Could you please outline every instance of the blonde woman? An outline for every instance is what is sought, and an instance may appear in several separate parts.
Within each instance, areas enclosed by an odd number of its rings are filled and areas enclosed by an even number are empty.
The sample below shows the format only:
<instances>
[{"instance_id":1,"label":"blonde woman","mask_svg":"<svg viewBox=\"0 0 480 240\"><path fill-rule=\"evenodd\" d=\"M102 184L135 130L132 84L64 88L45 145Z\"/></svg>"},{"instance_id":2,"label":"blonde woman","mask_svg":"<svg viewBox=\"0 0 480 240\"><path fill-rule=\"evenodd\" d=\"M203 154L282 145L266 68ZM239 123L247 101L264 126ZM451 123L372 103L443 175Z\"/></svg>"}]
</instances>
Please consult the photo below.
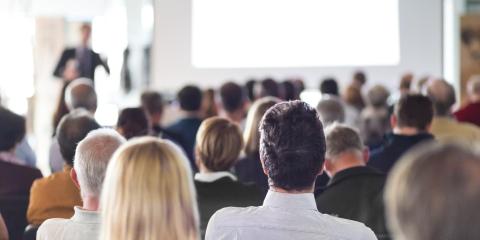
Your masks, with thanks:
<instances>
[{"instance_id":1,"label":"blonde woman","mask_svg":"<svg viewBox=\"0 0 480 240\"><path fill-rule=\"evenodd\" d=\"M244 134L245 148L244 146L245 157L239 160L235 167L235 171L238 177L241 182L254 182L261 191L266 194L268 190L268 182L267 177L264 173L259 158L259 142L260 138L259 127L260 122L265 112L272 106L281 101L280 99L273 97L265 97L255 101L249 110L247 116Z\"/></svg>"},{"instance_id":2,"label":"blonde woman","mask_svg":"<svg viewBox=\"0 0 480 240\"><path fill-rule=\"evenodd\" d=\"M153 240L164 239L195 240L199 238L198 223L198 216L194 188L188 161L179 148L170 142L151 137L144 137L132 140L123 146L115 153L107 170L101 201L102 226L100 240Z\"/></svg>"}]
</instances>

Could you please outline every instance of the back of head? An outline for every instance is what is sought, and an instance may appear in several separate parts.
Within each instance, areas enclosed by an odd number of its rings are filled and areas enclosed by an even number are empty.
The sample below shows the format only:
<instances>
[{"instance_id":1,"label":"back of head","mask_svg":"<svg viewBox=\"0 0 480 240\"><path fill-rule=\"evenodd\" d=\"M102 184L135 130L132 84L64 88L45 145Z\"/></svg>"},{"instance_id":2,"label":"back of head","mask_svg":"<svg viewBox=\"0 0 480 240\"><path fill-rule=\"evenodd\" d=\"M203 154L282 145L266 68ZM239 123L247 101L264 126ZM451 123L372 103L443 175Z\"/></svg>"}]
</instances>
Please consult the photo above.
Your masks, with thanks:
<instances>
[{"instance_id":1,"label":"back of head","mask_svg":"<svg viewBox=\"0 0 480 240\"><path fill-rule=\"evenodd\" d=\"M25 135L26 130L26 126L25 118L21 116L16 114L5 108L0 106L0 152L7 151L11 151L15 147L17 143L21 142Z\"/></svg>"},{"instance_id":2,"label":"back of head","mask_svg":"<svg viewBox=\"0 0 480 240\"><path fill-rule=\"evenodd\" d=\"M363 152L364 147L363 143L357 131L350 127L343 125L337 124L333 124L325 129L326 149L326 156L328 160L333 160L338 156L344 153L355 151Z\"/></svg>"},{"instance_id":3,"label":"back of head","mask_svg":"<svg viewBox=\"0 0 480 240\"><path fill-rule=\"evenodd\" d=\"M283 99L286 101L297 100L297 91L295 86L291 81L287 80L281 83L283 95Z\"/></svg>"},{"instance_id":4,"label":"back of head","mask_svg":"<svg viewBox=\"0 0 480 240\"><path fill-rule=\"evenodd\" d=\"M325 126L327 126L335 122L342 123L345 121L345 111L344 107L342 103L339 99L332 97L323 97L319 102L317 106L317 111L319 112L320 118L322 122Z\"/></svg>"},{"instance_id":5,"label":"back of head","mask_svg":"<svg viewBox=\"0 0 480 240\"><path fill-rule=\"evenodd\" d=\"M325 140L323 130L323 126L315 109L311 107L306 103L301 101L291 101L276 104L266 112L261 122L260 127L261 138L260 141L260 157L269 176L270 184L274 187L289 191L300 191L309 190L313 185L318 174L319 174L324 161L325 153Z\"/></svg>"},{"instance_id":6,"label":"back of head","mask_svg":"<svg viewBox=\"0 0 480 240\"><path fill-rule=\"evenodd\" d=\"M327 94L332 95L339 96L339 89L337 81L333 78L327 78L323 80L322 81L320 85L320 92L323 94Z\"/></svg>"},{"instance_id":7,"label":"back of head","mask_svg":"<svg viewBox=\"0 0 480 240\"><path fill-rule=\"evenodd\" d=\"M164 108L163 99L162 95L158 92L154 91L146 91L142 93L141 98L141 104L143 109L150 115L158 114L162 114Z\"/></svg>"},{"instance_id":8,"label":"back of head","mask_svg":"<svg viewBox=\"0 0 480 240\"><path fill-rule=\"evenodd\" d=\"M181 109L188 112L195 112L200 110L202 101L202 93L201 89L196 86L190 85L184 87L178 92L177 96L180 106Z\"/></svg>"},{"instance_id":9,"label":"back of head","mask_svg":"<svg viewBox=\"0 0 480 240\"><path fill-rule=\"evenodd\" d=\"M342 97L345 102L350 105L356 108L361 111L365 106L365 103L360 89L357 87L353 85L349 85L345 90Z\"/></svg>"},{"instance_id":10,"label":"back of head","mask_svg":"<svg viewBox=\"0 0 480 240\"><path fill-rule=\"evenodd\" d=\"M473 75L469 80L467 84L467 92L469 96L472 100L476 101L480 100L480 75Z\"/></svg>"},{"instance_id":11,"label":"back of head","mask_svg":"<svg viewBox=\"0 0 480 240\"><path fill-rule=\"evenodd\" d=\"M198 130L196 138L196 151L198 158L207 169L214 172L219 171L229 171L230 169L235 163L238 158L243 147L243 141L240 129L236 124L226 119L217 117L213 117L203 121Z\"/></svg>"},{"instance_id":12,"label":"back of head","mask_svg":"<svg viewBox=\"0 0 480 240\"><path fill-rule=\"evenodd\" d=\"M359 70L360 71L356 71L353 76L353 82L357 87L361 87L366 84L367 80L367 76L366 75L363 71Z\"/></svg>"},{"instance_id":13,"label":"back of head","mask_svg":"<svg viewBox=\"0 0 480 240\"><path fill-rule=\"evenodd\" d=\"M255 88L256 84L256 80L252 79L246 82L244 87L245 87L247 98L248 96L249 101L254 102L256 98Z\"/></svg>"},{"instance_id":14,"label":"back of head","mask_svg":"<svg viewBox=\"0 0 480 240\"><path fill-rule=\"evenodd\" d=\"M369 89L367 96L369 102L374 108L378 108L387 107L388 105L387 101L390 95L390 92L384 86L380 85L376 85Z\"/></svg>"},{"instance_id":15,"label":"back of head","mask_svg":"<svg viewBox=\"0 0 480 240\"><path fill-rule=\"evenodd\" d=\"M127 139L135 137L144 136L149 134L150 126L149 121L145 112L142 108L136 108L126 108L121 111L118 118L117 123L117 128L120 133Z\"/></svg>"},{"instance_id":16,"label":"back of head","mask_svg":"<svg viewBox=\"0 0 480 240\"><path fill-rule=\"evenodd\" d=\"M399 163L394 168L387 182L385 197L388 221L391 230L396 239L403 240L447 240L454 239L471 240L478 239L480 235L480 229L471 224L480 221L480 213L476 211L480 196L480 157L479 153L460 145L449 143L432 143L420 146L403 157Z\"/></svg>"},{"instance_id":17,"label":"back of head","mask_svg":"<svg viewBox=\"0 0 480 240\"><path fill-rule=\"evenodd\" d=\"M113 129L98 129L90 132L83 140L79 142L75 152L74 166L80 186L82 197L88 196L99 197L101 192L103 182L108 164L113 154L126 140Z\"/></svg>"},{"instance_id":18,"label":"back of head","mask_svg":"<svg viewBox=\"0 0 480 240\"><path fill-rule=\"evenodd\" d=\"M277 82L273 79L272 78L268 78L264 80L263 80L260 85L261 86L260 97L272 96L273 97L280 97L279 87Z\"/></svg>"},{"instance_id":19,"label":"back of head","mask_svg":"<svg viewBox=\"0 0 480 240\"><path fill-rule=\"evenodd\" d=\"M70 111L79 108L83 108L93 113L97 110L97 96L93 84L92 80L85 78L80 78L71 82L66 89L65 94L65 101Z\"/></svg>"},{"instance_id":20,"label":"back of head","mask_svg":"<svg viewBox=\"0 0 480 240\"><path fill-rule=\"evenodd\" d=\"M243 108L243 107L245 100L245 95L241 86L233 82L228 82L224 84L223 84L220 89L220 97L223 107L225 111L231 113Z\"/></svg>"},{"instance_id":21,"label":"back of head","mask_svg":"<svg viewBox=\"0 0 480 240\"><path fill-rule=\"evenodd\" d=\"M144 137L132 140L120 147L114 155L108 167L101 199L102 223L101 235L100 239L108 240L155 239L197 239L199 234L198 225L198 217L195 192L188 161L180 149L171 142L151 137Z\"/></svg>"},{"instance_id":22,"label":"back of head","mask_svg":"<svg viewBox=\"0 0 480 240\"><path fill-rule=\"evenodd\" d=\"M428 127L431 123L433 118L433 108L431 100L429 98L419 94L407 94L400 98L400 99L395 106L394 113L397 119L397 123L398 127L407 127L414 128L420 131L426 131Z\"/></svg>"},{"instance_id":23,"label":"back of head","mask_svg":"<svg viewBox=\"0 0 480 240\"><path fill-rule=\"evenodd\" d=\"M431 100L432 100L436 116L445 116L450 115L452 106L454 105L456 100L455 93L453 86L444 80L433 80L428 86L427 93Z\"/></svg>"},{"instance_id":24,"label":"back of head","mask_svg":"<svg viewBox=\"0 0 480 240\"><path fill-rule=\"evenodd\" d=\"M100 126L90 114L90 113L85 110L81 109L77 109L64 116L60 122L57 131L57 140L59 144L61 154L63 158L68 165L73 166L73 162L75 155L75 150L79 142L86 137L89 132L96 129L100 128Z\"/></svg>"},{"instance_id":25,"label":"back of head","mask_svg":"<svg viewBox=\"0 0 480 240\"><path fill-rule=\"evenodd\" d=\"M245 153L248 155L258 155L259 151L259 145L260 135L259 128L261 120L266 111L271 107L280 102L280 99L272 97L265 97L257 100L253 103L248 112L245 125L244 133L245 149Z\"/></svg>"},{"instance_id":26,"label":"back of head","mask_svg":"<svg viewBox=\"0 0 480 240\"><path fill-rule=\"evenodd\" d=\"M412 73L407 73L403 75L400 81L399 89L403 91L408 92L410 91L412 82L414 77Z\"/></svg>"}]
</instances>

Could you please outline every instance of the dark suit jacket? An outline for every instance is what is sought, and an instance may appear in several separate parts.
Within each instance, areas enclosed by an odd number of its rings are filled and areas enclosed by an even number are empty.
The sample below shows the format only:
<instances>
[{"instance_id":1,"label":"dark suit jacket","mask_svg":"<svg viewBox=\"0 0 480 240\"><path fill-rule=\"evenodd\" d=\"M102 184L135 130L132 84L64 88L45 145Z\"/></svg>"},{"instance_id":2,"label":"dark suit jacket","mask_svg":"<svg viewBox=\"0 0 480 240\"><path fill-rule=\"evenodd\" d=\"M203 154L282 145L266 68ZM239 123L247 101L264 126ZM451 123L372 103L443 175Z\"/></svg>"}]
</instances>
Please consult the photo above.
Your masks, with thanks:
<instances>
[{"instance_id":1,"label":"dark suit jacket","mask_svg":"<svg viewBox=\"0 0 480 240\"><path fill-rule=\"evenodd\" d=\"M263 197L260 191L253 185L248 185L235 181L229 177L224 177L212 182L202 182L195 180L195 185L197 192L197 196L201 222L200 223L202 235L204 235L209 219L216 211L226 207L240 207L257 206L261 205L263 201Z\"/></svg>"},{"instance_id":2,"label":"dark suit jacket","mask_svg":"<svg viewBox=\"0 0 480 240\"><path fill-rule=\"evenodd\" d=\"M42 178L41 172L37 169L25 166L18 165L13 163L5 162L0 159L0 197L17 197L24 196L28 197L30 193L30 189L32 184L35 179Z\"/></svg>"},{"instance_id":3,"label":"dark suit jacket","mask_svg":"<svg viewBox=\"0 0 480 240\"><path fill-rule=\"evenodd\" d=\"M269 187L268 182L268 177L264 173L258 154L254 156L249 156L242 158L238 160L234 168L236 174L240 182L245 183L254 183L257 187L265 196L268 191Z\"/></svg>"},{"instance_id":4,"label":"dark suit jacket","mask_svg":"<svg viewBox=\"0 0 480 240\"><path fill-rule=\"evenodd\" d=\"M183 118L178 121L166 129L170 133L177 138L178 144L182 147L186 154L189 159L193 173L198 171L195 161L194 153L194 149L196 137L197 132L199 127L202 122L202 120L198 118Z\"/></svg>"},{"instance_id":5,"label":"dark suit jacket","mask_svg":"<svg viewBox=\"0 0 480 240\"><path fill-rule=\"evenodd\" d=\"M413 147L422 142L434 140L433 134L425 133L421 133L416 135L410 136L399 135L395 134L391 134L387 135L386 139L382 146L371 153L370 159L367 165L380 171L384 173L388 174L398 160L409 150Z\"/></svg>"},{"instance_id":6,"label":"dark suit jacket","mask_svg":"<svg viewBox=\"0 0 480 240\"><path fill-rule=\"evenodd\" d=\"M86 73L80 73L80 77L83 77L88 78L94 80L94 75L96 67L100 66L100 65L104 67L107 73L110 73L109 67L108 67L107 63L102 60L99 54L90 49L89 51L90 53L90 62L91 60L90 67L91 65L90 70ZM57 77L62 78L63 72L65 68L68 61L76 58L77 50L74 48L68 48L64 50L56 67L53 74Z\"/></svg>"},{"instance_id":7,"label":"dark suit jacket","mask_svg":"<svg viewBox=\"0 0 480 240\"><path fill-rule=\"evenodd\" d=\"M371 228L376 234L378 239L388 239L388 233L386 229L383 200L383 190L385 182L385 175L374 169L367 167L354 167L337 173L331 180L325 190L316 199L318 210L322 213L333 215L344 218L361 222Z\"/></svg>"}]
</instances>

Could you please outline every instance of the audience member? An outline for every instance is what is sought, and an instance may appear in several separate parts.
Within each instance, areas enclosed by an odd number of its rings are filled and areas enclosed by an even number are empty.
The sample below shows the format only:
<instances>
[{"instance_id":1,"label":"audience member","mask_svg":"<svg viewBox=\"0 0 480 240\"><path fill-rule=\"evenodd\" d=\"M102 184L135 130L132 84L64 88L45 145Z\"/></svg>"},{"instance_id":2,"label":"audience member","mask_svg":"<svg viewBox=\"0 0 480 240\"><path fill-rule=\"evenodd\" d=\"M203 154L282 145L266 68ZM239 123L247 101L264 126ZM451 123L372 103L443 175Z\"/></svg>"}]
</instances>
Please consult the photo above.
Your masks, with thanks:
<instances>
[{"instance_id":1,"label":"audience member","mask_svg":"<svg viewBox=\"0 0 480 240\"><path fill-rule=\"evenodd\" d=\"M12 163L19 165L27 165L27 162L23 159L17 158L16 151L17 148L24 138L26 131L26 120L21 116L14 113L7 109L0 106L0 136L3 136L0 139L0 157L1 161Z\"/></svg>"},{"instance_id":2,"label":"audience member","mask_svg":"<svg viewBox=\"0 0 480 240\"><path fill-rule=\"evenodd\" d=\"M214 117L205 120L201 125L197 134L196 147L196 159L199 173L195 174L195 184L197 192L197 196L200 215L200 228L203 236L204 236L208 221L216 211L229 206L239 207L256 206L262 204L262 193L253 185L246 185L238 182L236 176L229 172L238 159L243 146L243 141L241 132L238 126L234 123L222 118Z\"/></svg>"},{"instance_id":3,"label":"audience member","mask_svg":"<svg viewBox=\"0 0 480 240\"><path fill-rule=\"evenodd\" d=\"M322 95L326 94L335 96L339 96L339 89L337 81L333 78L329 77L322 80L320 86L320 91Z\"/></svg>"},{"instance_id":4,"label":"audience member","mask_svg":"<svg viewBox=\"0 0 480 240\"><path fill-rule=\"evenodd\" d=\"M451 85L444 80L434 80L428 85L427 93L433 103L435 115L431 128L431 132L435 137L438 140L442 141L454 139L458 140L462 140L467 144L472 144L480 140L480 129L475 125L468 123L462 123L455 120L452 114L451 110L456 101L455 96L455 91L452 85Z\"/></svg>"},{"instance_id":5,"label":"audience member","mask_svg":"<svg viewBox=\"0 0 480 240\"><path fill-rule=\"evenodd\" d=\"M385 176L381 173L371 168L366 166L369 156L368 148L365 148L359 135L355 130L349 127L335 124L330 126L325 130L326 138L326 155L324 168L331 179L327 187L323 192L316 200L318 208L320 212L364 223L374 231L378 239L384 239L388 238L384 216L383 197L383 189L385 181Z\"/></svg>"},{"instance_id":6,"label":"audience member","mask_svg":"<svg viewBox=\"0 0 480 240\"><path fill-rule=\"evenodd\" d=\"M34 151L28 142L26 135L25 135L23 139L21 141L17 146L15 151L15 155L18 159L22 159L25 163L26 165L31 167L36 168L36 162L37 164L36 156Z\"/></svg>"},{"instance_id":7,"label":"audience member","mask_svg":"<svg viewBox=\"0 0 480 240\"><path fill-rule=\"evenodd\" d=\"M52 239L63 240L69 240L98 239L100 226L100 218L98 210L100 195L104 178L108 163L116 149L125 142L125 139L112 129L98 129L90 132L83 140L79 142L75 153L74 168L71 170L70 175L75 186L79 188L83 203L82 207L78 206L74 207L74 214L72 218L68 219L62 219L56 218L47 220L39 227L36 240Z\"/></svg>"},{"instance_id":8,"label":"audience member","mask_svg":"<svg viewBox=\"0 0 480 240\"><path fill-rule=\"evenodd\" d=\"M256 100L256 96L257 94L255 92L256 81L255 79L251 79L247 81L244 86L248 99L250 102L254 102Z\"/></svg>"},{"instance_id":9,"label":"audience member","mask_svg":"<svg viewBox=\"0 0 480 240\"><path fill-rule=\"evenodd\" d=\"M351 85L346 88L344 92L343 91L342 99L344 103L345 113L346 117L345 122L348 126L356 127L359 126L360 118L360 114L364 107L365 107L365 103L361 92L358 88L352 85Z\"/></svg>"},{"instance_id":10,"label":"audience member","mask_svg":"<svg viewBox=\"0 0 480 240\"><path fill-rule=\"evenodd\" d=\"M52 122L53 122L53 132L52 136L56 136L56 130L61 119L67 114L68 114L69 110L65 101L66 90L69 83L70 82L64 82L57 103Z\"/></svg>"},{"instance_id":11,"label":"audience member","mask_svg":"<svg viewBox=\"0 0 480 240\"><path fill-rule=\"evenodd\" d=\"M27 216L29 223L38 226L47 219L54 218L68 218L72 217L74 213L73 208L82 204L80 193L70 178L70 172L73 166L73 162L77 145L89 132L100 127L87 110L78 109L71 112L62 119L57 130L57 139L60 149L61 154L64 160L64 167L63 171L51 175L42 179L36 180L32 185Z\"/></svg>"},{"instance_id":12,"label":"audience member","mask_svg":"<svg viewBox=\"0 0 480 240\"><path fill-rule=\"evenodd\" d=\"M8 240L9 238L8 231L4 221L1 214L0 215L0 240Z\"/></svg>"},{"instance_id":13,"label":"audience member","mask_svg":"<svg viewBox=\"0 0 480 240\"><path fill-rule=\"evenodd\" d=\"M388 225L395 239L406 240L449 240L453 239L470 240L479 239L480 229L471 223L480 222L480 213L476 210L480 197L480 155L476 149L468 148L464 145L450 143L444 144L437 142L422 146L407 154L393 170L387 182L385 195Z\"/></svg>"},{"instance_id":14,"label":"audience member","mask_svg":"<svg viewBox=\"0 0 480 240\"><path fill-rule=\"evenodd\" d=\"M201 112L202 118L206 118L213 117L218 115L218 111L217 104L215 97L215 90L210 88L211 89L206 89L203 93L202 101L201 106Z\"/></svg>"},{"instance_id":15,"label":"audience member","mask_svg":"<svg viewBox=\"0 0 480 240\"><path fill-rule=\"evenodd\" d=\"M372 152L368 165L381 171L387 174L402 155L417 144L424 141L433 140L433 136L428 132L432 122L433 114L433 108L432 103L429 98L421 95L414 94L403 96L396 105L391 120L391 125L394 133L389 134L379 148Z\"/></svg>"},{"instance_id":16,"label":"audience member","mask_svg":"<svg viewBox=\"0 0 480 240\"><path fill-rule=\"evenodd\" d=\"M195 164L194 153L194 148L196 135L199 127L202 121L201 116L201 112L202 92L198 87L194 86L186 86L180 90L177 96L182 113L182 117L175 123L167 128L167 130L179 138L179 143L182 147L190 161L191 166L194 172L198 171Z\"/></svg>"},{"instance_id":17,"label":"audience member","mask_svg":"<svg viewBox=\"0 0 480 240\"><path fill-rule=\"evenodd\" d=\"M220 88L219 92L222 108L224 113L223 115L228 119L242 126L246 113L246 98L242 87L234 82L228 82L223 84Z\"/></svg>"},{"instance_id":18,"label":"audience member","mask_svg":"<svg viewBox=\"0 0 480 240\"><path fill-rule=\"evenodd\" d=\"M339 123L343 123L345 120L345 112L344 107L340 99L337 98L333 96L329 96L327 95L322 97L322 98L319 102L316 109L319 112L320 118L325 127L330 125L336 122Z\"/></svg>"},{"instance_id":19,"label":"audience member","mask_svg":"<svg viewBox=\"0 0 480 240\"><path fill-rule=\"evenodd\" d=\"M146 114L151 125L151 129L155 136L163 137L165 131L162 126L162 122L164 110L164 106L163 99L162 95L158 92L154 91L146 91L141 94L141 105Z\"/></svg>"},{"instance_id":20,"label":"audience member","mask_svg":"<svg viewBox=\"0 0 480 240\"><path fill-rule=\"evenodd\" d=\"M376 85L369 90L367 95L368 103L367 107L362 111L361 115L360 126L360 130L362 138L366 145L373 149L379 146L383 140L385 135L391 130L389 120L390 116L388 106L388 99L390 95L389 91L381 85Z\"/></svg>"},{"instance_id":21,"label":"audience member","mask_svg":"<svg viewBox=\"0 0 480 240\"><path fill-rule=\"evenodd\" d=\"M281 82L282 95L282 99L286 101L298 100L297 94L295 86L291 81L287 80Z\"/></svg>"},{"instance_id":22,"label":"audience member","mask_svg":"<svg viewBox=\"0 0 480 240\"><path fill-rule=\"evenodd\" d=\"M393 111L393 107L398 100L402 97L408 94L412 93L411 87L414 77L413 73L408 72L404 74L403 74L400 80L398 88L398 92L394 93L389 100L391 106L391 110ZM422 92L418 92L419 94L423 94Z\"/></svg>"},{"instance_id":23,"label":"audience member","mask_svg":"<svg viewBox=\"0 0 480 240\"><path fill-rule=\"evenodd\" d=\"M367 79L366 73L361 70L359 70L354 73L352 81L352 85L360 90L366 85Z\"/></svg>"},{"instance_id":24,"label":"audience member","mask_svg":"<svg viewBox=\"0 0 480 240\"><path fill-rule=\"evenodd\" d=\"M268 180L263 170L259 154L260 132L258 131L262 117L269 108L280 102L280 99L272 97L264 97L266 98L261 98L255 101L249 110L246 121L246 126L244 132L244 138L245 146L244 148L245 156L238 161L235 166L235 172L241 182L246 183L252 182L256 184L257 188L261 190L265 195L268 190Z\"/></svg>"},{"instance_id":25,"label":"audience member","mask_svg":"<svg viewBox=\"0 0 480 240\"><path fill-rule=\"evenodd\" d=\"M168 239L197 240L199 236L197 207L191 172L188 161L179 148L167 141L149 137L137 138L122 146L114 155L108 167L103 188L100 207L101 211L101 240Z\"/></svg>"},{"instance_id":26,"label":"audience member","mask_svg":"<svg viewBox=\"0 0 480 240\"><path fill-rule=\"evenodd\" d=\"M262 120L260 128L261 136L260 145L261 159L264 170L269 179L270 187L262 207L238 208L225 208L215 213L210 220L206 234L206 239L277 239L316 239L320 237L328 239L377 239L372 231L362 224L349 220L342 219L319 213L317 209L313 193L314 183L317 175L321 173L325 151L325 140L323 132L323 126L316 111L307 104L300 101L293 101L278 104L268 110Z\"/></svg>"},{"instance_id":27,"label":"audience member","mask_svg":"<svg viewBox=\"0 0 480 240\"><path fill-rule=\"evenodd\" d=\"M456 119L461 122L466 122L474 124L480 127L480 75L475 75L468 81L467 86L467 95L468 101L467 105L462 108L454 113Z\"/></svg>"},{"instance_id":28,"label":"audience member","mask_svg":"<svg viewBox=\"0 0 480 240\"><path fill-rule=\"evenodd\" d=\"M150 134L150 123L145 112L142 108L135 107L133 108L126 108L121 111L118 117L116 128L119 133L124 137L128 139L135 137L145 136Z\"/></svg>"},{"instance_id":29,"label":"audience member","mask_svg":"<svg viewBox=\"0 0 480 240\"><path fill-rule=\"evenodd\" d=\"M280 98L280 92L278 83L273 79L271 78L267 78L261 82L260 85L259 97L266 97L268 96Z\"/></svg>"}]
</instances>

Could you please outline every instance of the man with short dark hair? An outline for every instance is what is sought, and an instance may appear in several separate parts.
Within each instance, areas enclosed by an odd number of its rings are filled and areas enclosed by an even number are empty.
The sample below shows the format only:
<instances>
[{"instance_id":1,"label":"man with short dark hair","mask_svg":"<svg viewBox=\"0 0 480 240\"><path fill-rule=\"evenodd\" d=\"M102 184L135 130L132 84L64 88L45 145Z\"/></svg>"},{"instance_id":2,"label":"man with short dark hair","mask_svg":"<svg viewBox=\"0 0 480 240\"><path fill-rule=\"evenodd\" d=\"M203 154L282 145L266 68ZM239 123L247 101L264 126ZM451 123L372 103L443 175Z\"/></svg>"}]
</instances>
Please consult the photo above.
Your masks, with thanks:
<instances>
[{"instance_id":1,"label":"man with short dark hair","mask_svg":"<svg viewBox=\"0 0 480 240\"><path fill-rule=\"evenodd\" d=\"M90 113L82 109L78 109L71 112L62 118L57 131L57 140L59 144L61 154L65 162L63 171L56 173L42 179L36 180L32 185L27 217L30 224L39 225L48 218L71 218L74 212L73 207L83 204L79 192L70 178L70 172L73 166L73 162L77 145L90 131L100 128L100 126L91 115Z\"/></svg>"},{"instance_id":2,"label":"man with short dark hair","mask_svg":"<svg viewBox=\"0 0 480 240\"><path fill-rule=\"evenodd\" d=\"M167 128L167 131L171 133L178 138L178 142L181 146L185 152L190 161L193 172L197 172L198 170L195 161L194 152L195 140L198 129L202 121L200 112L201 108L202 98L202 91L197 86L189 85L181 89L177 95L177 99L179 103L182 117L175 123Z\"/></svg>"},{"instance_id":3,"label":"man with short dark hair","mask_svg":"<svg viewBox=\"0 0 480 240\"><path fill-rule=\"evenodd\" d=\"M221 86L219 93L222 107L226 118L240 125L241 126L246 114L245 107L246 103L246 99L245 94L241 86L233 82L227 82Z\"/></svg>"},{"instance_id":4,"label":"man with short dark hair","mask_svg":"<svg viewBox=\"0 0 480 240\"><path fill-rule=\"evenodd\" d=\"M322 95L326 94L336 96L338 97L339 95L339 89L337 81L333 78L332 77L328 77L328 78L323 79L320 84L320 91Z\"/></svg>"},{"instance_id":5,"label":"man with short dark hair","mask_svg":"<svg viewBox=\"0 0 480 240\"><path fill-rule=\"evenodd\" d=\"M280 103L269 109L264 116L260 125L260 157L265 173L269 179L270 189L261 207L239 208L225 208L215 213L210 220L207 228L206 239L220 240L225 239L260 239L265 240L274 239L278 240L289 239L349 239L364 240L377 239L372 231L360 223L325 215L318 212L313 194L315 179L321 173L325 155L325 140L323 132L323 126L316 111L307 104L301 101L292 101Z\"/></svg>"},{"instance_id":6,"label":"man with short dark hair","mask_svg":"<svg viewBox=\"0 0 480 240\"><path fill-rule=\"evenodd\" d=\"M433 136L428 132L433 118L433 108L431 100L427 97L417 94L411 94L402 97L395 106L394 112L390 120L393 131L393 133L388 135L386 139L379 148L373 151L369 161L368 165L381 171L387 174L402 155L414 146L423 141L433 140Z\"/></svg>"}]
</instances>

